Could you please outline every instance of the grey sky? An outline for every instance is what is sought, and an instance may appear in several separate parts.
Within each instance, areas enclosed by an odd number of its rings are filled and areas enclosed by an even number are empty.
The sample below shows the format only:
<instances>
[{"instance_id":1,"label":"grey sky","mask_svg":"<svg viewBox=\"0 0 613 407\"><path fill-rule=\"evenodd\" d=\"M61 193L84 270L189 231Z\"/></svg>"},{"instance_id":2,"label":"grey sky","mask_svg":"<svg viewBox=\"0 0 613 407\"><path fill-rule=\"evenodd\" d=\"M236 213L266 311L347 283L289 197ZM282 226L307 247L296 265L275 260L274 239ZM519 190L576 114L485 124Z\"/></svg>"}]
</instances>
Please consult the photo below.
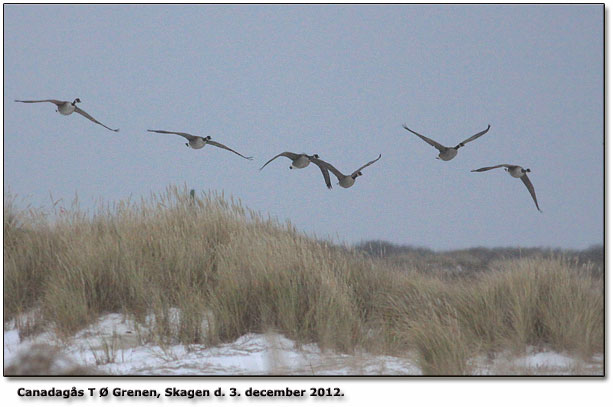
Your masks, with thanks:
<instances>
[{"instance_id":1,"label":"grey sky","mask_svg":"<svg viewBox=\"0 0 613 407\"><path fill-rule=\"evenodd\" d=\"M599 5L453 5L310 6L202 5L186 6L4 5L4 186L33 206L50 206L50 194L68 204L76 192L84 206L162 191L171 183L201 190L217 190L241 199L245 206L294 223L299 230L348 243L376 239L440 249L480 246L536 246L580 248L603 242L603 7ZM382 160L367 168L352 188L327 190L317 167L289 171L290 160L279 158L258 172L261 165L281 151L316 153L347 173L382 154ZM60 116L51 104L19 104L13 99L68 99L81 98L81 108L108 126L122 129L116 134L77 115ZM403 129L402 124L449 146L491 125L489 133L464 147L451 162L436 160L437 150ZM146 128L182 131L212 138L256 159L248 161L215 147L188 150L180 136L146 133ZM472 169L503 163L518 164L529 168L543 214L537 211L523 183L500 170L471 174Z\"/></svg>"}]
</instances>

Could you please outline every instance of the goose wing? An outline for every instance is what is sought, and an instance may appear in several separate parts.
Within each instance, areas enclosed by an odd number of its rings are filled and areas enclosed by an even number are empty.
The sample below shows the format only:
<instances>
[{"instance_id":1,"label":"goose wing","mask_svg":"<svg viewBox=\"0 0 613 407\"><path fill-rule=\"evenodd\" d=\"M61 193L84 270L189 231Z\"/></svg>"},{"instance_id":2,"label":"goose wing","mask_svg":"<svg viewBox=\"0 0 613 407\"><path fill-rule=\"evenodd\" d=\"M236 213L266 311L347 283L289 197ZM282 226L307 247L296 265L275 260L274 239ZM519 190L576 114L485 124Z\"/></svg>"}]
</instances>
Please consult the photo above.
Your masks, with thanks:
<instances>
[{"instance_id":1,"label":"goose wing","mask_svg":"<svg viewBox=\"0 0 613 407\"><path fill-rule=\"evenodd\" d=\"M75 106L75 111L93 122L98 124L112 131L117 132L120 130L118 129L113 129L105 125L98 121L86 112L81 109L80 108Z\"/></svg>"},{"instance_id":2,"label":"goose wing","mask_svg":"<svg viewBox=\"0 0 613 407\"><path fill-rule=\"evenodd\" d=\"M185 138L189 141L191 141L202 137L189 134L190 133L178 132L171 131L157 130L147 130L148 132L152 132L164 134L174 134L179 135Z\"/></svg>"},{"instance_id":3,"label":"goose wing","mask_svg":"<svg viewBox=\"0 0 613 407\"><path fill-rule=\"evenodd\" d=\"M406 124L403 124L403 128L404 128L408 131L416 135L426 142L432 146L436 148L441 152L447 149L448 148L439 143L412 130L407 127Z\"/></svg>"},{"instance_id":4,"label":"goose wing","mask_svg":"<svg viewBox=\"0 0 613 407\"><path fill-rule=\"evenodd\" d=\"M246 159L251 160L254 158L250 156L248 157L247 157L228 147L220 143L216 142L212 140L208 140L207 143L208 144L227 150L232 152Z\"/></svg>"},{"instance_id":5,"label":"goose wing","mask_svg":"<svg viewBox=\"0 0 613 407\"><path fill-rule=\"evenodd\" d=\"M489 123L487 129L483 130L484 131L479 132L463 141L458 145L462 146L467 143L476 139L488 132L491 126L490 127Z\"/></svg>"},{"instance_id":6,"label":"goose wing","mask_svg":"<svg viewBox=\"0 0 613 407\"><path fill-rule=\"evenodd\" d=\"M320 169L324 178L326 185L328 189L332 189L332 186L329 173L329 168L326 166L330 164L324 162L318 158L310 157L310 161L317 165Z\"/></svg>"},{"instance_id":7,"label":"goose wing","mask_svg":"<svg viewBox=\"0 0 613 407\"><path fill-rule=\"evenodd\" d=\"M351 174L353 175L359 172L366 167L371 165L377 161L381 158L381 154L379 154L378 158L367 163L356 170Z\"/></svg>"},{"instance_id":8,"label":"goose wing","mask_svg":"<svg viewBox=\"0 0 613 407\"><path fill-rule=\"evenodd\" d=\"M526 173L521 178L521 179L529 191L536 205L537 209L541 212L542 212L539 207L534 187L533 186Z\"/></svg>"},{"instance_id":9,"label":"goose wing","mask_svg":"<svg viewBox=\"0 0 613 407\"><path fill-rule=\"evenodd\" d=\"M28 103L34 103L49 102L53 103L58 106L66 102L64 101L63 101L52 99L47 99L45 100L15 100L15 102Z\"/></svg>"},{"instance_id":10,"label":"goose wing","mask_svg":"<svg viewBox=\"0 0 613 407\"><path fill-rule=\"evenodd\" d=\"M287 157L293 161L297 159L300 155L295 153L289 152L284 152L275 156L263 165L260 169L261 170L269 163L275 159L281 156L283 156Z\"/></svg>"},{"instance_id":11,"label":"goose wing","mask_svg":"<svg viewBox=\"0 0 613 407\"><path fill-rule=\"evenodd\" d=\"M474 170L471 170L471 172L481 172L486 171L497 168L504 167L509 168L513 167L513 165L507 164L502 164L498 165L489 167L485 167Z\"/></svg>"},{"instance_id":12,"label":"goose wing","mask_svg":"<svg viewBox=\"0 0 613 407\"><path fill-rule=\"evenodd\" d=\"M339 181L345 177L345 175L343 174L331 164L327 162L320 159L312 159L310 160L317 164L320 168L325 168L326 170L330 171L336 176ZM324 173L324 178L326 177ZM323 173L323 169L322 170Z\"/></svg>"}]
</instances>

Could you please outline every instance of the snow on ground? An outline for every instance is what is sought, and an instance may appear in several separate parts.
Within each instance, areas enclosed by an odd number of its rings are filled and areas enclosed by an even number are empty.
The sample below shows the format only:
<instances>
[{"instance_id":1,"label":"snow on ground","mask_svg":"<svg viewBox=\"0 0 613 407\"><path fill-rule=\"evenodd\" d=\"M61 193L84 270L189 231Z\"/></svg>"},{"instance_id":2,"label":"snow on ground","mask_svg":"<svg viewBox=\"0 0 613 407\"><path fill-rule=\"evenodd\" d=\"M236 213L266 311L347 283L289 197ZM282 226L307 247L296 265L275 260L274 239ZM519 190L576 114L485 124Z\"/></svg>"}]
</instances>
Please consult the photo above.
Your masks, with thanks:
<instances>
[{"instance_id":1,"label":"snow on ground","mask_svg":"<svg viewBox=\"0 0 613 407\"><path fill-rule=\"evenodd\" d=\"M603 367L603 355L594 355L591 360L585 361L577 358L551 351L543 350L538 350L533 347L528 347L525 355L515 355L509 352L501 353L489 364L482 364L482 367L476 369L475 374L483 375L494 374L524 375L602 375L604 370Z\"/></svg>"},{"instance_id":2,"label":"snow on ground","mask_svg":"<svg viewBox=\"0 0 613 407\"><path fill-rule=\"evenodd\" d=\"M10 326L4 328L4 350L5 366L10 365L18 359L20 352L28 352L31 346L42 343L57 345L78 364L95 367L103 374L116 375L421 375L421 370L408 360L386 356L363 354L348 355L322 351L314 344L301 346L277 333L243 335L234 342L213 347L202 345L170 345L162 347L145 343L146 332L119 314L109 314L99 319L98 323L79 332L71 339L63 342L47 333L32 339L28 338L20 342L18 330Z\"/></svg>"},{"instance_id":3,"label":"snow on ground","mask_svg":"<svg viewBox=\"0 0 613 407\"><path fill-rule=\"evenodd\" d=\"M14 323L4 325L4 357L5 367L17 362L35 346L42 344L59 346L65 356L57 363L59 367L68 365L70 360L79 365L98 369L95 374L114 375L302 375L422 375L421 371L412 357L396 357L358 353L351 355L320 350L316 344L300 345L278 333L247 334L230 343L212 347L201 345L152 345L147 338L151 331L118 314L108 314L91 326L79 332L70 339L61 340L48 333L21 341ZM502 354L488 360L480 359L474 361L474 375L528 375L532 374L549 375L596 375L602 372L603 361L601 356L588 363L554 352L529 349L524 356ZM62 374L41 372L40 374Z\"/></svg>"}]
</instances>

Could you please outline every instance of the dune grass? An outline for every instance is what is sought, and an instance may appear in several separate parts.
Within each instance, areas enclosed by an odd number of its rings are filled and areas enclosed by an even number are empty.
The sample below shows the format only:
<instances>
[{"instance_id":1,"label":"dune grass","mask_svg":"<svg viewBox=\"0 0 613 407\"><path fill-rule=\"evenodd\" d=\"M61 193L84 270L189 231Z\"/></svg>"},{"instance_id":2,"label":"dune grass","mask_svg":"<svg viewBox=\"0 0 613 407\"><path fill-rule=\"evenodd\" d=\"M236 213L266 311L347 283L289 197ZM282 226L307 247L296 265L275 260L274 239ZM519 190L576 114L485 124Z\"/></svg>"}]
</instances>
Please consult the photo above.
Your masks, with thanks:
<instances>
[{"instance_id":1,"label":"dune grass","mask_svg":"<svg viewBox=\"0 0 613 407\"><path fill-rule=\"evenodd\" d=\"M98 209L92 214L83 213L77 205L51 216L29 210L19 212L5 196L4 217L4 322L25 313L36 314L31 320L50 325L59 335L69 336L106 312L121 312L143 322L148 315L155 315L155 334L151 338L159 344L214 344L231 341L246 333L277 331L300 343L318 343L321 347L349 353L359 348L378 353L413 355L425 375L471 374L471 361L476 355L511 349L521 352L527 346L547 347L587 357L603 350L604 324L603 280L585 264L579 264L562 256L540 256L492 262L486 271L463 278L450 279L437 273L427 273L408 264L394 264L299 233L290 223L282 223L244 208L240 202L212 192L191 198L187 190L170 186L165 193L137 202L123 202ZM171 317L176 313L180 316L176 325Z\"/></svg>"}]
</instances>

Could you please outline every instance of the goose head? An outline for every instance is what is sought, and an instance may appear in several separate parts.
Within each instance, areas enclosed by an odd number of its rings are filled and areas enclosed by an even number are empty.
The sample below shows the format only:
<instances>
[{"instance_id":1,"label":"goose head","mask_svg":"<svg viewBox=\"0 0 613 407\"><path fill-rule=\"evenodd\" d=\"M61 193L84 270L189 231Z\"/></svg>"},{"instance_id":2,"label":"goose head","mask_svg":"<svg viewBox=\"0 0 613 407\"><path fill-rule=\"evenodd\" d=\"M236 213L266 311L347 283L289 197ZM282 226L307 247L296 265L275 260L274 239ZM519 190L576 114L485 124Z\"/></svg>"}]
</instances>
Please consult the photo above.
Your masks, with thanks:
<instances>
[{"instance_id":1,"label":"goose head","mask_svg":"<svg viewBox=\"0 0 613 407\"><path fill-rule=\"evenodd\" d=\"M530 172L532 171L528 168L523 171L526 173Z\"/></svg>"},{"instance_id":2,"label":"goose head","mask_svg":"<svg viewBox=\"0 0 613 407\"><path fill-rule=\"evenodd\" d=\"M75 103L81 103L81 102L80 98L76 98L72 103L73 106L77 104Z\"/></svg>"},{"instance_id":3,"label":"goose head","mask_svg":"<svg viewBox=\"0 0 613 407\"><path fill-rule=\"evenodd\" d=\"M358 176L360 176L364 175L360 172L362 171L358 172L354 175L351 177L355 180Z\"/></svg>"},{"instance_id":4,"label":"goose head","mask_svg":"<svg viewBox=\"0 0 613 407\"><path fill-rule=\"evenodd\" d=\"M211 136L208 136L204 137L204 140L207 141L211 140Z\"/></svg>"}]
</instances>

